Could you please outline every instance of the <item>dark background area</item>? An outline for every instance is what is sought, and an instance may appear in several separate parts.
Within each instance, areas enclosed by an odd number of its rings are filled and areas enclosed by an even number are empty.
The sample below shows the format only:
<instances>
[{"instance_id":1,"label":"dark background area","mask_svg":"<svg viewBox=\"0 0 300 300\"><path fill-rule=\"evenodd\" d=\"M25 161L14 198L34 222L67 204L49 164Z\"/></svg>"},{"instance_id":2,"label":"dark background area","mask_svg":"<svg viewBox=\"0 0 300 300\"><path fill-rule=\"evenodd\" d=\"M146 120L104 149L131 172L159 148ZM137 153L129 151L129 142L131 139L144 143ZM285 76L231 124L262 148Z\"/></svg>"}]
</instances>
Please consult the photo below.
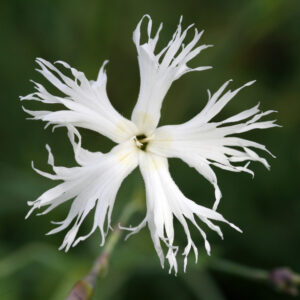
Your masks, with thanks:
<instances>
[{"instance_id":1,"label":"dark background area","mask_svg":"<svg viewBox=\"0 0 300 300\"><path fill-rule=\"evenodd\" d=\"M259 164L252 165L256 177L216 170L223 196L219 209L224 216L242 228L244 233L240 235L226 226L222 226L225 240L221 242L214 233L207 231L212 247L212 256L267 270L280 266L289 266L300 273L300 221L299 181L300 143L299 135L300 123L299 81L300 77L300 1L278 0L197 0L136 1L106 0L91 1L73 0L56 1L32 0L1 0L0 5L0 75L2 111L0 121L1 146L0 167L0 300L37 299L59 300L64 298L76 280L85 275L100 250L98 233L66 254L57 250L65 233L49 236L43 235L52 228L50 221L63 219L69 206L60 207L49 215L23 220L28 208L26 203L56 184L34 173L30 165L33 159L38 169L47 170L47 153L43 145L50 144L58 164L69 166L74 164L72 151L63 128L52 133L50 129L44 130L42 122L26 121L18 97L33 92L33 86L28 79L47 84L35 70L35 57L42 57L50 61L63 60L86 74L89 79L95 79L100 66L105 59L109 59L108 71L108 94L114 106L128 118L138 97L139 75L135 47L132 41L132 32L143 14L150 13L156 28L162 20L164 25L160 40L162 44L168 42L177 25L180 15L184 16L184 27L194 22L198 29L206 30L201 42L215 45L193 60L191 66L212 65L213 70L189 74L174 83L164 102L161 124L181 123L196 114L207 102L206 88L214 91L230 78L235 79L230 88L237 88L247 81L258 79L255 85L244 90L230 102L217 118L221 119L254 106L260 100L262 110L274 109L279 112L276 117L283 127L249 133L246 136L266 145L278 158L267 157L271 167L270 173ZM115 250L107 276L100 281L93 299L199 299L208 300L289 299L290 297L276 292L266 285L201 267L207 258L202 246L200 246L200 261L196 267L192 254L189 259L188 272L184 274L181 267L177 277L161 269L147 229L143 229L139 234L124 242L120 242ZM186 196L210 208L213 201L213 189L206 180L178 160L171 160L170 166L173 177ZM143 183L137 170L124 182L118 195L114 215L116 221L124 205L131 200L137 186ZM93 150L108 151L113 144L93 132L84 131L84 145ZM144 216L144 212L134 216L130 223L135 224ZM177 244L184 246L184 235L178 227L180 237ZM200 237L194 232L195 241L202 245ZM82 227L89 228L91 217Z\"/></svg>"}]
</instances>

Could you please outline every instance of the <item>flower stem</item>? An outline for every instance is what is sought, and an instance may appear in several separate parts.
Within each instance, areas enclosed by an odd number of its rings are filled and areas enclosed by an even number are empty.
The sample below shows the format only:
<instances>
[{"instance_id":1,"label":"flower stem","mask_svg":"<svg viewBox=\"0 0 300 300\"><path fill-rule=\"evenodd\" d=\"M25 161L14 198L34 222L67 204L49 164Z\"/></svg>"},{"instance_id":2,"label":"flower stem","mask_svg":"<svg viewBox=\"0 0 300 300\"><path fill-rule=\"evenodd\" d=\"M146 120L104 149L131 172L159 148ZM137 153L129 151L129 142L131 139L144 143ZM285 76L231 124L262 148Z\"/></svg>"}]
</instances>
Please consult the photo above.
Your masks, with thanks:
<instances>
[{"instance_id":1,"label":"flower stem","mask_svg":"<svg viewBox=\"0 0 300 300\"><path fill-rule=\"evenodd\" d=\"M75 284L66 299L67 300L87 300L91 299L94 290L99 276L105 276L107 270L110 257L115 248L115 247L121 236L121 231L118 225L116 225L113 231L110 235L100 255L96 259L89 273ZM125 224L134 213L139 210L140 204L135 198L134 201L130 201L130 202L125 208L120 218L120 223Z\"/></svg>"},{"instance_id":2,"label":"flower stem","mask_svg":"<svg viewBox=\"0 0 300 300\"><path fill-rule=\"evenodd\" d=\"M270 271L255 268L246 266L233 262L221 259L215 259L217 258L211 260L208 264L208 268L237 276L252 280L264 282L271 284L277 291L285 293L294 296L298 295L298 288L300 285L300 274L294 273L290 268L284 267L276 268Z\"/></svg>"},{"instance_id":3,"label":"flower stem","mask_svg":"<svg viewBox=\"0 0 300 300\"><path fill-rule=\"evenodd\" d=\"M210 263L209 261L209 267L210 269L227 273L241 277L254 280L261 281L267 280L270 273L264 270L250 267L226 260L214 258Z\"/></svg>"}]
</instances>

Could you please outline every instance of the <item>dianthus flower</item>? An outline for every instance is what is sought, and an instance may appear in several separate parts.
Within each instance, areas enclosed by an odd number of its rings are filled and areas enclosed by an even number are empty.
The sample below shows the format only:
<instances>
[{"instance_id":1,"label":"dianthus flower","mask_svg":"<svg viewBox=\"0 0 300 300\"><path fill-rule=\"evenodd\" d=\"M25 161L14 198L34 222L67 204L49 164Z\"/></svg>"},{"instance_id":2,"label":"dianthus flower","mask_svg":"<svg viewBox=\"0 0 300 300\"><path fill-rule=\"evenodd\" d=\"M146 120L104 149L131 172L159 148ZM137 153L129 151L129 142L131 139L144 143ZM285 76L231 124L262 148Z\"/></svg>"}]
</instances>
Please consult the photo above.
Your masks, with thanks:
<instances>
[{"instance_id":1,"label":"dianthus flower","mask_svg":"<svg viewBox=\"0 0 300 300\"><path fill-rule=\"evenodd\" d=\"M129 236L147 225L162 266L166 257L170 266L170 270L178 270L176 256L179 248L174 243L174 231L173 222L174 216L180 222L187 237L187 243L183 251L185 270L189 251L193 249L197 261L198 250L191 237L188 222L193 224L202 235L207 253L211 251L204 231L199 224L199 219L222 237L221 229L212 221L221 221L240 231L238 227L230 223L216 210L221 197L221 193L212 166L235 172L252 172L248 167L250 161L257 161L269 168L268 162L252 149L266 150L265 146L235 135L258 128L264 129L276 126L273 121L260 121L260 119L274 111L260 112L258 105L222 121L211 121L243 87L251 85L252 81L233 91L225 91L230 81L222 85L214 94L208 93L209 99L203 110L189 121L179 125L158 126L163 99L173 82L188 72L205 70L211 68L206 66L194 68L187 67L188 62L210 45L197 45L202 34L196 28L193 38L185 45L187 32L193 25L182 31L181 20L170 42L158 53L156 49L162 24L154 35L152 31L152 19L145 15L134 30L133 39L137 49L140 74L140 89L138 99L130 120L123 117L110 103L106 90L107 77L105 70L106 60L101 67L96 81L89 81L84 74L61 61L56 63L70 70L74 78L67 77L56 67L44 59L38 58L39 72L65 96L56 96L48 92L43 85L35 83L36 92L21 98L21 100L34 100L49 104L60 104L65 108L54 111L33 111L25 109L34 119L45 121L47 125L64 126L68 128L68 132L78 166L70 168L55 166L53 156L48 145L49 158L48 163L52 166L54 174L43 172L33 167L40 174L50 179L63 181L58 185L42 194L38 199L28 203L32 207L27 216L36 209L47 207L41 214L46 214L61 204L73 199L71 207L65 220L57 223L57 227L48 233L54 234L71 226L60 248L66 250L89 237L98 227L102 237L102 246L111 223L111 216L116 196L122 182L138 165L144 180L146 191L147 212L143 221L136 227L123 228L131 231ZM204 207L185 197L171 177L168 167L168 158L179 158L195 169L213 185L215 190L215 202L212 209ZM82 147L79 127L95 131L107 137L117 144L109 153L90 152ZM77 233L83 220L94 209L94 220L92 230L85 236L78 237ZM147 18L147 41L141 44L141 23ZM166 254L161 245L165 244Z\"/></svg>"}]
</instances>

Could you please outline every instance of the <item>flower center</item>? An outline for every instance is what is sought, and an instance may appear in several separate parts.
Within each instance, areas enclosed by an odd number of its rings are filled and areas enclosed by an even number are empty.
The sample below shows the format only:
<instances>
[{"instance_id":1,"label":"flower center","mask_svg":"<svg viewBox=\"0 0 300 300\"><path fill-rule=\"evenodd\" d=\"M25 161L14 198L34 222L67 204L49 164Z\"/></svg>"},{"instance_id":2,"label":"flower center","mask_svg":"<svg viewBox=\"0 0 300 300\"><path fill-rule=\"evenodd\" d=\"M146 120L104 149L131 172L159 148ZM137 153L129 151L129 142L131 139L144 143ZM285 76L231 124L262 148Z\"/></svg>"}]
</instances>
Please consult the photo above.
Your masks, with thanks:
<instances>
[{"instance_id":1,"label":"flower center","mask_svg":"<svg viewBox=\"0 0 300 300\"><path fill-rule=\"evenodd\" d=\"M134 139L136 143L136 146L140 149L144 151L146 151L147 146L149 141L151 138L148 138L145 134L141 134L136 136L135 135Z\"/></svg>"}]
</instances>

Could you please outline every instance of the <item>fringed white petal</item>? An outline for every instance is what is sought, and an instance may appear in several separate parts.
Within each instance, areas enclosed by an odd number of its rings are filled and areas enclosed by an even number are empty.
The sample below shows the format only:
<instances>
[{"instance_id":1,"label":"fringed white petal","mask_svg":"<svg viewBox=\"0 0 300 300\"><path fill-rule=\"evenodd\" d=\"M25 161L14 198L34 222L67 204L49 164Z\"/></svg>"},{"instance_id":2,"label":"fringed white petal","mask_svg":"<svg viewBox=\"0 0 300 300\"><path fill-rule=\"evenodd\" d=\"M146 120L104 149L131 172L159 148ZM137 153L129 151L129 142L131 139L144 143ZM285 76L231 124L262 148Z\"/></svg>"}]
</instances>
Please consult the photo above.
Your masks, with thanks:
<instances>
[{"instance_id":1,"label":"fringed white petal","mask_svg":"<svg viewBox=\"0 0 300 300\"><path fill-rule=\"evenodd\" d=\"M210 255L211 248L204 231L198 224L199 219L223 239L222 230L212 221L222 221L239 231L238 227L229 222L216 210L222 195L212 166L235 172L246 172L255 175L248 167L251 161L257 161L269 168L268 162L254 151L258 149L270 153L264 145L235 136L251 130L276 127L275 121L262 121L260 119L275 111L260 112L259 105L219 122L211 121L242 88L252 85L252 81L233 91L224 92L230 81L226 82L213 96L208 90L209 99L207 104L201 112L185 124L157 127L160 119L160 113L163 100L173 82L188 72L205 70L211 68L206 66L193 68L186 66L191 60L210 45L197 45L203 33L195 29L194 35L190 41L184 44L188 32L192 25L183 30L181 25L182 17L170 42L158 53L156 48L162 26L153 35L151 18L146 14L138 24L133 34L133 39L137 49L140 72L140 89L137 103L132 113L132 122L120 115L113 107L108 98L106 90L107 78L105 70L106 61L101 67L96 81L89 81L84 74L61 61L56 62L72 74L68 77L55 66L44 59L38 58L39 71L59 92L58 97L48 92L44 86L34 82L36 92L20 98L23 100L34 100L49 105L60 104L62 108L52 111L45 110L39 111L23 109L35 119L46 121L46 126L54 125L53 129L63 126L67 127L70 141L73 147L75 159L79 166L71 168L55 166L50 147L46 145L49 154L48 161L53 170L53 174L36 169L32 164L35 171L44 177L61 182L41 195L37 200L28 202L31 208L26 217L36 209L45 208L39 215L48 213L61 204L71 200L71 206L66 218L59 222L52 222L58 226L47 234L53 234L70 227L60 248L66 250L89 237L97 228L101 231L102 246L111 223L111 215L117 193L122 182L139 164L146 188L147 213L143 221L136 227L121 228L131 231L127 237L138 232L144 227L148 225L154 245L162 266L167 258L171 271L178 272L177 257L179 246L175 245L175 235L173 223L174 216L182 226L188 242L182 252L184 259L184 271L186 270L188 254L193 250L197 262L198 250L191 236L189 226L191 222L195 226L203 238L206 251ZM215 202L212 210L197 204L184 196L171 177L168 168L167 157L178 157L194 168L212 184L215 190ZM119 144L106 154L98 152L94 153L82 148L78 127L89 129L102 134ZM82 221L95 208L93 227L87 235L77 237ZM148 21L147 26L146 43L141 42L141 27L144 19Z\"/></svg>"},{"instance_id":2,"label":"fringed white petal","mask_svg":"<svg viewBox=\"0 0 300 300\"><path fill-rule=\"evenodd\" d=\"M196 246L191 237L187 221L188 219L197 228L203 238L206 251L210 255L210 246L205 233L198 224L195 217L197 217L210 228L222 236L220 228L212 223L211 220L221 221L227 223L234 228L239 231L241 230L223 218L223 216L215 211L204 207L195 203L184 196L175 183L169 173L167 159L162 157L140 151L139 162L141 171L146 187L147 211L146 217L139 226L132 228L124 228L131 231L130 235L137 232L147 224L149 228L155 249L159 257L162 267L164 267L164 261L166 257L170 265L169 273L173 270L176 274L178 269L176 256L179 249L174 243L174 239L175 235L173 225L173 217L175 216L182 225L187 238L187 244L183 251L184 261L184 270L186 269L187 261L187 257L191 249L193 249L197 262L198 251ZM164 253L161 241L167 249L167 254Z\"/></svg>"},{"instance_id":3,"label":"fringed white petal","mask_svg":"<svg viewBox=\"0 0 300 300\"><path fill-rule=\"evenodd\" d=\"M57 111L36 111L23 109L35 119L44 121L48 124L58 124L64 126L71 125L96 131L106 136L117 143L123 142L137 133L136 125L122 116L114 109L109 100L107 95L106 88L107 78L105 70L106 61L101 67L96 81L88 81L84 74L71 67L66 63L61 61L55 62L70 70L74 79L65 75L56 67L44 59L39 58L36 60L41 69L37 69L45 78L65 96L55 96L50 93L40 84L34 82L35 86L36 92L20 98L22 100L33 100L42 102L46 104L62 104L64 108Z\"/></svg>"},{"instance_id":4,"label":"fringed white petal","mask_svg":"<svg viewBox=\"0 0 300 300\"><path fill-rule=\"evenodd\" d=\"M66 236L60 248L68 251L70 247L85 239L89 236L99 227L102 238L102 246L104 243L106 234L105 225L110 229L111 215L116 195L122 182L132 171L138 165L138 158L135 145L132 141L123 143L113 148L112 151L106 154L98 153L93 153L81 148L81 139L79 134L74 128L70 128L69 135L74 149L76 160L81 166L72 168L58 167L54 165L54 158L48 145L49 155L48 163L53 167L54 174L43 172L34 168L39 174L53 180L62 180L63 182L42 194L37 200L27 203L32 207L27 216L27 217L36 209L47 207L41 214L45 214L49 212L59 205L74 198L67 216L62 222L52 222L59 225L54 229L47 234L53 234L63 230L73 224ZM93 227L89 234L81 237L76 237L81 224L89 213L95 207L95 213ZM75 141L74 134L76 134L79 141Z\"/></svg>"},{"instance_id":5,"label":"fringed white petal","mask_svg":"<svg viewBox=\"0 0 300 300\"><path fill-rule=\"evenodd\" d=\"M203 71L212 67L208 67L188 68L187 63L196 56L204 49L210 47L209 45L196 46L204 31L199 32L195 28L195 34L191 41L185 45L184 43L188 30L194 25L191 25L183 31L181 25L182 17L172 38L166 47L156 54L156 46L159 38L159 34L162 28L161 23L153 38L152 29L152 21L149 15L145 15L138 24L133 36L134 42L137 48L140 73L140 90L138 100L132 114L132 120L139 128L142 133L147 134L157 127L160 117L160 112L163 100L172 83L186 73L193 71ZM141 42L141 26L144 19L148 19L147 34L147 40L143 45Z\"/></svg>"},{"instance_id":6,"label":"fringed white petal","mask_svg":"<svg viewBox=\"0 0 300 300\"><path fill-rule=\"evenodd\" d=\"M221 122L211 122L211 119L215 117L223 108L243 87L251 85L254 82L249 82L237 90L229 91L222 95L223 92L229 83L228 81L213 95L209 97L208 103L201 112L188 122L178 125L165 126L158 128L155 132L155 137L149 144L147 148L149 152L168 157L176 157L181 159L194 168L207 179L211 182L215 189L215 199L214 209L216 209L221 197L221 193L218 186L216 176L210 165L212 165L235 172L239 172L243 171L254 175L248 167L250 161L256 161L260 162L269 169L269 165L267 161L250 148L263 150L268 152L265 146L251 141L233 136L234 135L255 129L265 129L279 126L273 121L259 121L261 118L275 111L260 112L258 105L242 112ZM246 165L238 165L234 163L246 162ZM229 123L238 123L229 125Z\"/></svg>"}]
</instances>

